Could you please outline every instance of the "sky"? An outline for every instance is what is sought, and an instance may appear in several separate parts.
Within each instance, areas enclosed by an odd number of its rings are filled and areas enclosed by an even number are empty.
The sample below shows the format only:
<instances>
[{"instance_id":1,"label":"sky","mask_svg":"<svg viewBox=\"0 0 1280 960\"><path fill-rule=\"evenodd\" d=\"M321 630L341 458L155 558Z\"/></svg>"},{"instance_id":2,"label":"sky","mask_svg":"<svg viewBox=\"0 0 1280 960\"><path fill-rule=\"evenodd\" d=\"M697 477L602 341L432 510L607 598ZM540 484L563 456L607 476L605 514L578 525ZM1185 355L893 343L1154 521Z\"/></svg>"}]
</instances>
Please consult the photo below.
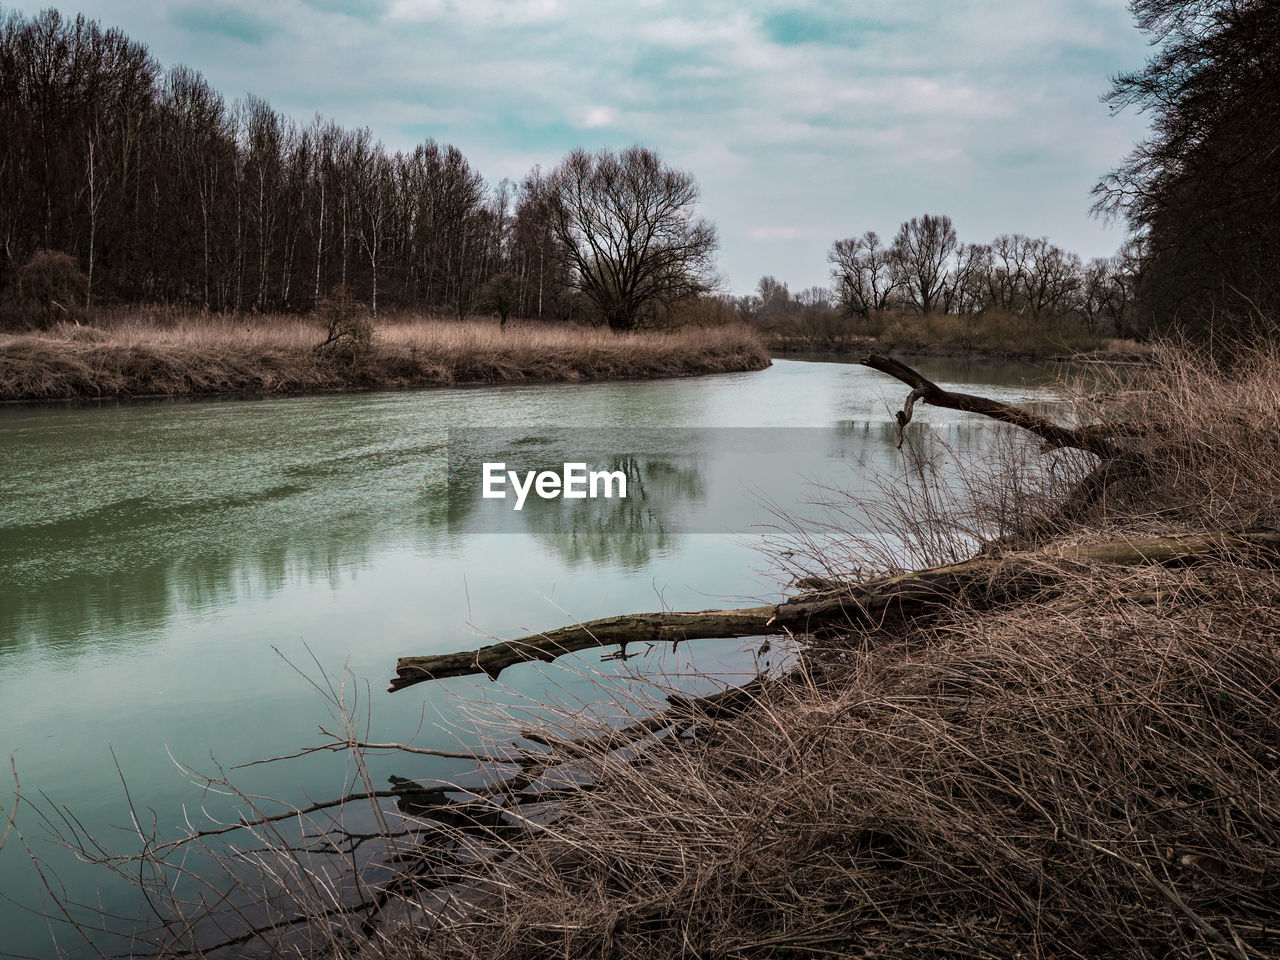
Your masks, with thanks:
<instances>
[{"instance_id":1,"label":"sky","mask_svg":"<svg viewBox=\"0 0 1280 960\"><path fill-rule=\"evenodd\" d=\"M1006 231L1044 236L1086 258L1114 253L1125 231L1089 216L1089 189L1143 135L1146 119L1128 112L1113 117L1099 99L1117 72L1139 67L1150 50L1132 25L1124 0L856 0L796 3L743 0L270 0L84 0L55 7L122 28L167 66L181 62L200 71L230 101L252 92L301 122L319 112L347 126L368 126L389 149L406 149L427 138L457 145L489 181L520 178L537 163L549 170L571 149L647 145L698 179L703 213L717 224L721 240L719 265L726 292L746 293L767 273L798 289L830 283L826 254L834 240L873 230L890 237L904 219L925 213L951 215L961 240L986 241ZM9 4L31 15L38 7Z\"/></svg>"}]
</instances>

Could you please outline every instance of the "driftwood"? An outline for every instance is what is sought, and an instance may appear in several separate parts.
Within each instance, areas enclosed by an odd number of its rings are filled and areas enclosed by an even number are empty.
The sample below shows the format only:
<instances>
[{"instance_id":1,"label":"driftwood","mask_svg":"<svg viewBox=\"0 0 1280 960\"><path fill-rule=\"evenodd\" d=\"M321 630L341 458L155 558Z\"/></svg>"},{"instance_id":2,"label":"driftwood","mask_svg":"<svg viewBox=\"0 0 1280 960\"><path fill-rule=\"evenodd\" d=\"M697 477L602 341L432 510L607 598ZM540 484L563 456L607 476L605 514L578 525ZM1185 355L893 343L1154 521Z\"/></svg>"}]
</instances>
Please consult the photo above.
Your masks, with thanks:
<instances>
[{"instance_id":1,"label":"driftwood","mask_svg":"<svg viewBox=\"0 0 1280 960\"><path fill-rule=\"evenodd\" d=\"M190 845L227 834L301 819L304 827L301 843L241 852L256 855L271 851L300 858L328 856L345 861L366 841L412 836L403 848L389 850L382 865L395 873L387 880L359 885L360 900L304 910L293 915L249 925L230 938L204 941L187 951L168 941L166 956L206 956L257 940L270 947L279 946L274 938L289 929L325 917L354 916L364 936L374 936L386 908L400 900L419 904L424 893L461 881L461 863L473 861L487 844L487 856L505 856L518 846L535 841L553 823L558 807L596 788L590 778L549 785L545 778L552 770L579 770L583 761L602 760L617 752L619 764L644 762L643 740L669 735L659 742L676 748L705 722L744 712L769 685L788 682L790 673L778 677L760 676L745 684L701 696L667 695L668 706L622 727L575 737L522 731L522 737L537 747L517 747L510 756L474 755L476 759L519 768L513 773L486 778L483 783L468 786L435 782L435 786L392 775L388 789L371 790L191 832L178 840L150 843L143 855L115 856L80 834L75 823L67 843L85 860L106 865L119 874L136 880L139 863L161 868L182 862ZM343 825L342 809L357 802L393 799L406 822L404 831L355 833ZM220 902L181 905L199 910L199 920L214 920L209 929L225 929L222 923L236 919L248 922L249 915ZM436 753L399 744L346 741L347 748ZM228 787L225 780L204 778L209 786ZM312 816L332 810L328 824ZM341 746L334 742L321 748L329 751Z\"/></svg>"},{"instance_id":2,"label":"driftwood","mask_svg":"<svg viewBox=\"0 0 1280 960\"><path fill-rule=\"evenodd\" d=\"M508 665L535 660L549 662L566 653L615 644L625 647L627 643L812 633L819 629L875 621L892 614L910 616L939 610L963 600L975 603L1006 602L1042 585L1046 561L1076 561L1123 565L1184 563L1217 555L1256 550L1280 552L1280 531L1222 532L1116 541L985 556L858 585L799 595L780 603L740 609L650 613L606 618L456 653L400 658L389 688L392 692L425 681L484 673L494 680Z\"/></svg>"},{"instance_id":3,"label":"driftwood","mask_svg":"<svg viewBox=\"0 0 1280 960\"><path fill-rule=\"evenodd\" d=\"M918 401L945 408L974 413L1024 428L1042 439L1044 451L1066 448L1081 450L1099 458L1099 462L1051 513L1029 520L1017 531L987 545L987 551L1018 540L1059 532L1068 528L1097 504L1114 484L1141 478L1148 470L1148 456L1158 460L1174 452L1148 452L1144 455L1119 443L1118 439L1144 436L1148 432L1145 425L1125 422L1092 424L1072 428L1061 425L1024 409L987 398L944 390L912 368L889 357L870 354L859 363L891 376L912 387L901 410L895 413L899 449L904 442L905 428L912 419L914 404Z\"/></svg>"},{"instance_id":4,"label":"driftwood","mask_svg":"<svg viewBox=\"0 0 1280 960\"><path fill-rule=\"evenodd\" d=\"M1113 442L1114 436L1139 434L1141 428L1124 424L1093 425L1077 428L1066 427L1024 409L987 398L945 390L909 366L887 356L869 355L859 363L898 379L912 388L901 410L896 415L899 432L911 421L914 405L917 401L944 408L973 413L1024 428L1042 439L1048 449L1071 448L1087 451L1105 459L1111 459L1119 453Z\"/></svg>"}]
</instances>

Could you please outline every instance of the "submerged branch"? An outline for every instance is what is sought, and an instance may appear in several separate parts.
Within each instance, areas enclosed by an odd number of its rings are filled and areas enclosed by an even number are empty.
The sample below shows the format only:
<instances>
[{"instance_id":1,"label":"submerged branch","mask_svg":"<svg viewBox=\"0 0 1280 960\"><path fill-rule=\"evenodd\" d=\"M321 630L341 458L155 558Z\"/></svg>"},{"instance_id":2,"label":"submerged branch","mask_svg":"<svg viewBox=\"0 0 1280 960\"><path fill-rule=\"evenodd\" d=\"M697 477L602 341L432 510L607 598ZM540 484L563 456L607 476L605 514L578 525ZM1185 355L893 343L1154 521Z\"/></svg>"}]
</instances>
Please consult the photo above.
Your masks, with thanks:
<instances>
[{"instance_id":1,"label":"submerged branch","mask_svg":"<svg viewBox=\"0 0 1280 960\"><path fill-rule=\"evenodd\" d=\"M1086 451L1109 460L1118 454L1111 439L1117 435L1134 433L1136 429L1123 424L1072 428L1062 426L1024 409L988 398L945 390L912 368L892 358L878 355L870 355L861 360L861 364L898 379L912 388L903 409L896 414L899 434L911 419L914 403L918 401L939 407L978 414L1026 429L1040 437L1050 449L1067 447Z\"/></svg>"},{"instance_id":2,"label":"submerged branch","mask_svg":"<svg viewBox=\"0 0 1280 960\"><path fill-rule=\"evenodd\" d=\"M963 599L973 603L1006 602L1041 586L1044 580L1037 570L1044 560L1068 560L1126 565L1180 563L1214 555L1261 549L1272 553L1280 549L1280 532L1270 531L1208 533L1116 541L1005 554L994 553L957 563L794 597L781 603L741 609L637 614L596 620L457 653L399 658L389 690L393 692L425 681L480 674L496 679L503 669L517 663L535 660L549 662L564 654L595 647L643 641L701 639L777 635L785 631L806 635L821 628L877 621L891 614L914 616L938 610Z\"/></svg>"}]
</instances>

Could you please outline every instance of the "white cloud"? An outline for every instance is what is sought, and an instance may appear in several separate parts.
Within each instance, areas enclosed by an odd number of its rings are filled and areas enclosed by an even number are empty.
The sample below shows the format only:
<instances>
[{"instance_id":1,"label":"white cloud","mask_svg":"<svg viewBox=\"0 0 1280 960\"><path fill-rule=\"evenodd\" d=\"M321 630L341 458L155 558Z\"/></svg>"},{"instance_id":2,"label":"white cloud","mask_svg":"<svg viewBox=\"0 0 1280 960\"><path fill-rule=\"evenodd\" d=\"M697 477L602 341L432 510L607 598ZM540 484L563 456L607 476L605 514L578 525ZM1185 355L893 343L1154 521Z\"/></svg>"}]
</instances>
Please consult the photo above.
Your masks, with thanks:
<instances>
[{"instance_id":1,"label":"white cloud","mask_svg":"<svg viewBox=\"0 0 1280 960\"><path fill-rule=\"evenodd\" d=\"M550 23L566 16L566 6L559 0L394 0L386 13L388 21L402 23L447 19L451 21L477 24L515 26Z\"/></svg>"},{"instance_id":2,"label":"white cloud","mask_svg":"<svg viewBox=\"0 0 1280 960\"><path fill-rule=\"evenodd\" d=\"M615 113L612 109L605 107L592 107L587 113L582 124L585 128L592 129L608 127L613 125L615 121Z\"/></svg>"},{"instance_id":3,"label":"white cloud","mask_svg":"<svg viewBox=\"0 0 1280 960\"><path fill-rule=\"evenodd\" d=\"M395 0L387 12L387 19L392 22L401 23L426 21L436 19L444 15L447 9L446 0Z\"/></svg>"},{"instance_id":4,"label":"white cloud","mask_svg":"<svg viewBox=\"0 0 1280 960\"><path fill-rule=\"evenodd\" d=\"M789 226L758 226L748 229L747 234L753 240L758 242L791 241L812 237L814 233L812 228Z\"/></svg>"}]
</instances>

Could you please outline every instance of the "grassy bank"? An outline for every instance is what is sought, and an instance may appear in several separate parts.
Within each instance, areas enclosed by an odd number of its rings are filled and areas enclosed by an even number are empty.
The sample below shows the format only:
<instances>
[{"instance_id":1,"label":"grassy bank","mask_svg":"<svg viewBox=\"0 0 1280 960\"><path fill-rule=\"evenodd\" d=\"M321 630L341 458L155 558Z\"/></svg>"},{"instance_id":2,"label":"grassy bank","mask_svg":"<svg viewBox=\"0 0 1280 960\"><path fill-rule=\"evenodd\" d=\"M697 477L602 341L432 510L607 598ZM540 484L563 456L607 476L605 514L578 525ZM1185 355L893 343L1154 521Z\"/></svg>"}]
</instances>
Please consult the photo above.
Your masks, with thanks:
<instances>
[{"instance_id":1,"label":"grassy bank","mask_svg":"<svg viewBox=\"0 0 1280 960\"><path fill-rule=\"evenodd\" d=\"M1076 323L991 310L971 316L936 313L925 315L892 310L863 319L832 315L816 318L789 318L761 328L768 348L777 353L820 351L854 353L889 352L906 355L966 356L1034 360L1063 359L1083 356L1119 359L1146 358L1151 346L1089 330Z\"/></svg>"},{"instance_id":2,"label":"grassy bank","mask_svg":"<svg viewBox=\"0 0 1280 960\"><path fill-rule=\"evenodd\" d=\"M1011 449L997 461L974 466L970 487L955 497L915 486L910 469L890 483L901 493L874 540L797 538L785 563L823 577L892 573L902 561L901 537L914 557L939 563L972 553L973 534L1005 535L1009 561L995 561L989 583L927 617L887 617L811 639L802 670L755 693L751 710L733 717L705 714L692 737L650 741L641 764L628 752L573 752L577 771L597 786L558 801L556 825L536 842L501 841L502 857L459 868L469 885L461 913L393 938L379 955L481 957L1179 957L1280 956L1280 645L1280 575L1273 554L1237 553L1189 564L1129 566L1075 559L1059 546L1193 531L1280 527L1280 364L1271 354L1227 373L1201 360L1163 354L1143 378L1077 404L1082 419L1138 424L1123 446L1143 469L1076 512L1051 535L1023 532L1094 466L1090 456L1061 452L1051 473L1033 465L1039 453ZM1035 585L1013 599L1002 590L1015 575ZM581 721L566 716L559 736L582 736ZM1013 549L1041 558L1014 569Z\"/></svg>"},{"instance_id":3,"label":"grassy bank","mask_svg":"<svg viewBox=\"0 0 1280 960\"><path fill-rule=\"evenodd\" d=\"M760 369L768 365L768 357L757 335L742 326L619 335L583 327L514 325L502 331L493 323L415 318L378 322L371 347L362 350L316 349L325 336L315 325L294 317L227 318L188 317L123 319L100 327L62 324L46 332L0 335L0 401L59 400L111 397L183 397L225 394L269 394L401 388L415 386L528 381L577 381L678 376Z\"/></svg>"}]
</instances>

